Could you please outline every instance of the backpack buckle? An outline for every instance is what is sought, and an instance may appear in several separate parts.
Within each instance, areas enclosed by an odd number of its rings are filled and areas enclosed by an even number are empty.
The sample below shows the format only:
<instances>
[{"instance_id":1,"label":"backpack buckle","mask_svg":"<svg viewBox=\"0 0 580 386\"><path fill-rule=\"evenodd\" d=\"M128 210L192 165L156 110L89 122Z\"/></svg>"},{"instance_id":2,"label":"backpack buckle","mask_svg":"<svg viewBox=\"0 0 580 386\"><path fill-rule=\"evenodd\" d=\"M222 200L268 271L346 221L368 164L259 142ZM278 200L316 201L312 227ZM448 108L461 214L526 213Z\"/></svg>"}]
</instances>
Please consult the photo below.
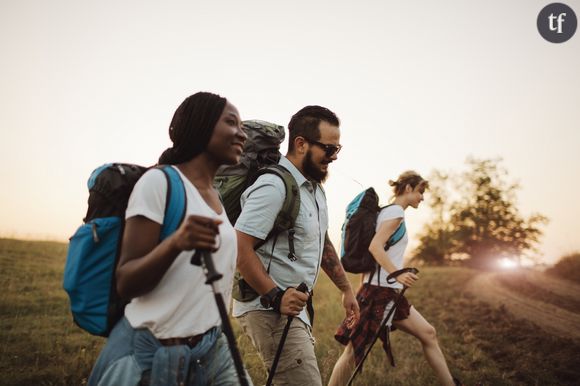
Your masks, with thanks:
<instances>
[{"instance_id":1,"label":"backpack buckle","mask_svg":"<svg viewBox=\"0 0 580 386\"><path fill-rule=\"evenodd\" d=\"M96 223L93 222L92 225L91 230L92 228L92 234L94 243L99 243L100 240L98 236L97 227Z\"/></svg>"},{"instance_id":2,"label":"backpack buckle","mask_svg":"<svg viewBox=\"0 0 580 386\"><path fill-rule=\"evenodd\" d=\"M288 238L289 250L288 259L293 262L297 260L298 260L298 256L295 254L294 243L294 236L295 232L294 228L290 228L288 231Z\"/></svg>"}]
</instances>

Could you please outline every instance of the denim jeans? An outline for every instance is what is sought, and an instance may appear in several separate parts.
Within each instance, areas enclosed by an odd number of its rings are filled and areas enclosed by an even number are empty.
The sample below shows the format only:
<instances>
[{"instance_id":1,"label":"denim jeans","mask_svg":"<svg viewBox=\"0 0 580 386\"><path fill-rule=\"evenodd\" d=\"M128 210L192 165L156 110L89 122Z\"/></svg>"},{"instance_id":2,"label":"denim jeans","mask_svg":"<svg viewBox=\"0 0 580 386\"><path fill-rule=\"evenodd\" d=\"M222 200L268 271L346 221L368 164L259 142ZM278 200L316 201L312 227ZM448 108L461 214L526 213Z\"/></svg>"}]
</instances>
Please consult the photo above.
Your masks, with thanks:
<instances>
[{"instance_id":1,"label":"denim jeans","mask_svg":"<svg viewBox=\"0 0 580 386\"><path fill-rule=\"evenodd\" d=\"M226 338L219 328L215 328L207 332L199 343L193 349L186 346L162 346L148 329L133 329L124 317L119 322L112 331L105 346L99 356L88 381L88 386L134 386L146 384L152 386L161 385L168 386L182 384L193 386L211 385L218 386L239 386L239 380ZM246 376L250 385L253 385L247 371ZM142 379L145 383L141 383L143 373L148 375Z\"/></svg>"}]
</instances>

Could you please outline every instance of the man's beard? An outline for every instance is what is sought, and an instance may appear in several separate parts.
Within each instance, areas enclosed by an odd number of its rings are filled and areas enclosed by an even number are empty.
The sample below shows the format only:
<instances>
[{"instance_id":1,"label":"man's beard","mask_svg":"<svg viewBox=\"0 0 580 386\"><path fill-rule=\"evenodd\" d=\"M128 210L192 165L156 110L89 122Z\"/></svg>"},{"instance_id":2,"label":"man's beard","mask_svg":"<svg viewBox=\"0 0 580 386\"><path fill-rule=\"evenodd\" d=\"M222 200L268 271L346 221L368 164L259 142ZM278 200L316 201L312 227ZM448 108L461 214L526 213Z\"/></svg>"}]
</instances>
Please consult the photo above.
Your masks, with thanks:
<instances>
[{"instance_id":1,"label":"man's beard","mask_svg":"<svg viewBox=\"0 0 580 386\"><path fill-rule=\"evenodd\" d=\"M323 183L326 179L328 175L328 172L322 170L315 165L312 159L312 154L310 150L306 154L303 163L303 169L307 177L308 177L319 183Z\"/></svg>"}]
</instances>

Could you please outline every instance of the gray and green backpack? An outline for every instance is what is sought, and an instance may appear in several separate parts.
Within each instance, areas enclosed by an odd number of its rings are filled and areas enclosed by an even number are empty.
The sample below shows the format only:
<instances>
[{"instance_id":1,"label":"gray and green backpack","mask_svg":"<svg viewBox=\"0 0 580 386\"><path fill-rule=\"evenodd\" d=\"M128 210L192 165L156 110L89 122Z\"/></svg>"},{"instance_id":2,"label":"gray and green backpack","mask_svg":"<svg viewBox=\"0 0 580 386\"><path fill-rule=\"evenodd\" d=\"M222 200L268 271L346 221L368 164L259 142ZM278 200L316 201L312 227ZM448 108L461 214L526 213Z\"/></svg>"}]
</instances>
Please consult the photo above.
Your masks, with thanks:
<instances>
[{"instance_id":1,"label":"gray and green backpack","mask_svg":"<svg viewBox=\"0 0 580 386\"><path fill-rule=\"evenodd\" d=\"M281 232L288 231L290 254L289 258L295 258L293 244L294 224L300 208L300 199L299 188L292 174L285 168L278 164L281 156L280 146L285 136L284 127L268 122L257 120L243 121L244 129L248 137L245 144L243 153L239 164L230 166L224 166L219 169L214 180L214 186L219 192L229 220L234 225L241 212L240 197L245 190L254 183L261 174L274 174L281 178L284 183L286 193L284 202L271 230L266 239L256 245L255 250L273 237L277 237ZM233 291L233 296L236 300L245 302L250 301L258 297L258 293L236 272Z\"/></svg>"}]
</instances>

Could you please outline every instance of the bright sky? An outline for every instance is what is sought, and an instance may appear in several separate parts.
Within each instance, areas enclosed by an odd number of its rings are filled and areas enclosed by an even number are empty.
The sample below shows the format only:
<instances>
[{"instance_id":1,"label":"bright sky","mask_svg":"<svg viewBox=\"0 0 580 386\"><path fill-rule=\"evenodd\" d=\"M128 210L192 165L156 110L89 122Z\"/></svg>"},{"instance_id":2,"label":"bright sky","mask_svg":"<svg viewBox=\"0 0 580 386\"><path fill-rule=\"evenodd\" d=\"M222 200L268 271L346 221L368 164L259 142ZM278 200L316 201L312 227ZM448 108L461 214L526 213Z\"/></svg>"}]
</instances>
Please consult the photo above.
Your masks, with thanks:
<instances>
[{"instance_id":1,"label":"bright sky","mask_svg":"<svg viewBox=\"0 0 580 386\"><path fill-rule=\"evenodd\" d=\"M333 240L338 241L345 206L362 187L375 186L385 203L389 196L386 181L408 168L426 175L433 169L462 171L466 157L502 157L511 176L522 184L518 204L524 216L539 211L550 218L541 249L548 262L580 248L580 205L576 199L580 186L580 31L570 41L556 45L543 40L536 28L537 14L550 2L533 0L449 1L212 1L63 1L0 0L0 177L0 236L66 240L81 222L86 210L86 180L95 167L110 161L153 164L169 143L167 128L174 111L184 98L200 89L222 94L238 107L244 119L263 119L286 125L293 113L309 103L330 107L341 119L343 149L326 185ZM412 237L428 217L428 209L408 210L408 226ZM580 16L580 0L565 1Z\"/></svg>"}]
</instances>

